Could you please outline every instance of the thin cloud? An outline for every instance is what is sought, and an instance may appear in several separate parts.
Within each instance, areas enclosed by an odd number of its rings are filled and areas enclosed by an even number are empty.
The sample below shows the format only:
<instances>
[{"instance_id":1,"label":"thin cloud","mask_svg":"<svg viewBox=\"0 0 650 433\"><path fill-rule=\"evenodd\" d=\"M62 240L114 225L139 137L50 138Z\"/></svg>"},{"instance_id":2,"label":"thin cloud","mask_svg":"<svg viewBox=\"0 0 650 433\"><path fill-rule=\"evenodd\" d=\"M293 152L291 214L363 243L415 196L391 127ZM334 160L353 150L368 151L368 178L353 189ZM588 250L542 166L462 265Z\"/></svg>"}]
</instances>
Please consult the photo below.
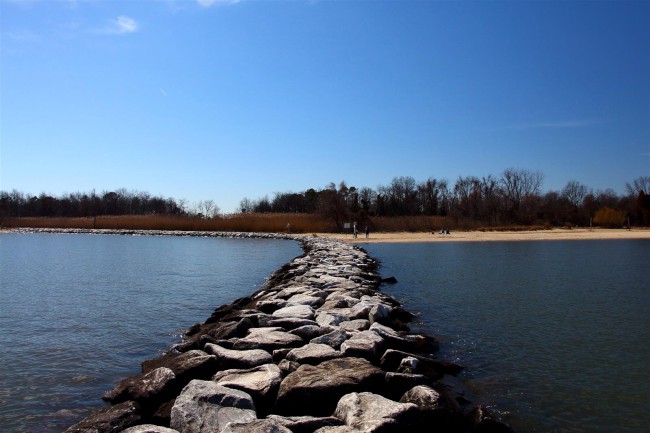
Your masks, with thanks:
<instances>
[{"instance_id":1,"label":"thin cloud","mask_svg":"<svg viewBox=\"0 0 650 433\"><path fill-rule=\"evenodd\" d=\"M137 22L132 18L125 16L120 16L115 19L109 20L109 25L100 31L100 33L121 35L126 34L132 33L138 30L139 26Z\"/></svg>"},{"instance_id":2,"label":"thin cloud","mask_svg":"<svg viewBox=\"0 0 650 433\"><path fill-rule=\"evenodd\" d=\"M215 5L229 5L238 3L242 0L197 0L198 5L202 7L207 8L211 7Z\"/></svg>"},{"instance_id":3,"label":"thin cloud","mask_svg":"<svg viewBox=\"0 0 650 433\"><path fill-rule=\"evenodd\" d=\"M582 128L592 126L598 122L591 120L568 120L566 121L540 122L520 124L512 126L512 128L517 130L540 129L557 129L578 128Z\"/></svg>"}]
</instances>

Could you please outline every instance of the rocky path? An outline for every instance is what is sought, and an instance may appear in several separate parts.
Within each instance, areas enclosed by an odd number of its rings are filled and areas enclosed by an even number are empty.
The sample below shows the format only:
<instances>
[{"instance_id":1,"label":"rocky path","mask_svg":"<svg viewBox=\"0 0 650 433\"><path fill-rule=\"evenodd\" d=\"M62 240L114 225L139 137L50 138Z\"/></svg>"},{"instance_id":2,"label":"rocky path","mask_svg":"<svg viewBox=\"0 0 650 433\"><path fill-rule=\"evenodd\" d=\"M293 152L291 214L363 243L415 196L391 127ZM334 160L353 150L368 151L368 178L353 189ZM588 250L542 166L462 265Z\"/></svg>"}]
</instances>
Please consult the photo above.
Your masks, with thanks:
<instances>
[{"instance_id":1,"label":"rocky path","mask_svg":"<svg viewBox=\"0 0 650 433\"><path fill-rule=\"evenodd\" d=\"M126 379L102 397L110 404L68 429L65 433L193 433L276 432L280 433L445 432L510 432L509 428L492 417L484 408L469 401L464 386L455 376L463 368L436 358L438 342L430 336L409 333L408 323L413 317L394 299L379 292L378 264L361 249L332 239L302 236L278 235L300 241L305 253L273 273L262 290L218 308L204 323L194 325L180 344L164 356L143 362L141 374ZM152 234L130 231L121 234Z\"/></svg>"}]
</instances>

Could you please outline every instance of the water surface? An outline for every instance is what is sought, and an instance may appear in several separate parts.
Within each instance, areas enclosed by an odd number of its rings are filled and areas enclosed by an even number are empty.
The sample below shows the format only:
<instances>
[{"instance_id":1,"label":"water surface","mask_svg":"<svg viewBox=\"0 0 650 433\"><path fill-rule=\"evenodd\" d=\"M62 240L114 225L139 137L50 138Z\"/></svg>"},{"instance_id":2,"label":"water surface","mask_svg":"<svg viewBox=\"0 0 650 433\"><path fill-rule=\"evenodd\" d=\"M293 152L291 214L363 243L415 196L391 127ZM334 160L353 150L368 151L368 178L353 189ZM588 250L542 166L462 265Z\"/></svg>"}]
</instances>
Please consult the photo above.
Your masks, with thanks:
<instances>
[{"instance_id":1,"label":"water surface","mask_svg":"<svg viewBox=\"0 0 650 433\"><path fill-rule=\"evenodd\" d=\"M465 374L485 402L501 411L518 432L646 432L650 423L650 244L648 240L617 240L613 241L555 241L464 243L369 244L365 248L374 257L382 261L381 275L397 277L398 284L381 289L406 302L406 308L419 314L419 329L441 336L443 355L469 366Z\"/></svg>"},{"instance_id":2,"label":"water surface","mask_svg":"<svg viewBox=\"0 0 650 433\"><path fill-rule=\"evenodd\" d=\"M255 291L273 271L302 252L298 243L284 240L51 234L0 234L0 412L0 424L4 433L61 432L102 404L100 396L123 378L138 373L141 360L150 358L178 341L182 330L209 317L214 308Z\"/></svg>"}]
</instances>

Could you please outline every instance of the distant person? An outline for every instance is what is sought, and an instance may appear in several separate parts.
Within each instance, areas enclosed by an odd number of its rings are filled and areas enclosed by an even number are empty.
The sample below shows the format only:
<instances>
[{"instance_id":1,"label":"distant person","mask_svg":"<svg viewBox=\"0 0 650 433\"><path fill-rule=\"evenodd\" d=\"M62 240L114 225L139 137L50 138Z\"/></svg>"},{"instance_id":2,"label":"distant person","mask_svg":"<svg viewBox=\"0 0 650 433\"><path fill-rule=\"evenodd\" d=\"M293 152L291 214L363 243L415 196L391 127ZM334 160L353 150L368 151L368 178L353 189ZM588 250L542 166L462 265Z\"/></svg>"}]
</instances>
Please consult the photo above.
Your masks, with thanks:
<instances>
[{"instance_id":1,"label":"distant person","mask_svg":"<svg viewBox=\"0 0 650 433\"><path fill-rule=\"evenodd\" d=\"M286 227L287 234L288 233L290 233L291 225L289 222Z\"/></svg>"},{"instance_id":2,"label":"distant person","mask_svg":"<svg viewBox=\"0 0 650 433\"><path fill-rule=\"evenodd\" d=\"M365 229L365 238L367 239L369 238L369 234L370 230L368 226L366 226Z\"/></svg>"},{"instance_id":3,"label":"distant person","mask_svg":"<svg viewBox=\"0 0 650 433\"><path fill-rule=\"evenodd\" d=\"M354 224L353 227L353 237L356 238L358 237L358 232L356 224Z\"/></svg>"}]
</instances>

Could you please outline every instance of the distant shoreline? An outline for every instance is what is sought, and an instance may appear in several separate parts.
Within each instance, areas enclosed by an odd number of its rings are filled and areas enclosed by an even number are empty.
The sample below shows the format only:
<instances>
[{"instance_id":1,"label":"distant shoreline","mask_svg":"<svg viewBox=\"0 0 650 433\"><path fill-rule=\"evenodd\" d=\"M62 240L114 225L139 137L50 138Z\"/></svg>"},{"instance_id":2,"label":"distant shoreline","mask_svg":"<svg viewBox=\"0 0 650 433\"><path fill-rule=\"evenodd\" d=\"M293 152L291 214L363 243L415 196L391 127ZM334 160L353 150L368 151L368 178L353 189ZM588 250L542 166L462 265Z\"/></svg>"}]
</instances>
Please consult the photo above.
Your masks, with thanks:
<instances>
[{"instance_id":1,"label":"distant shoreline","mask_svg":"<svg viewBox=\"0 0 650 433\"><path fill-rule=\"evenodd\" d=\"M358 244L373 243L406 243L429 242L492 242L515 241L542 241L565 240L603 240L626 239L650 239L650 229L644 228L635 228L631 230L623 229L596 229L579 228L575 229L560 229L520 231L453 231L449 234L440 234L440 232L384 232L370 233L369 238L365 239L365 235L362 231L356 239L350 234L317 233L320 236L340 239L348 243Z\"/></svg>"}]
</instances>

